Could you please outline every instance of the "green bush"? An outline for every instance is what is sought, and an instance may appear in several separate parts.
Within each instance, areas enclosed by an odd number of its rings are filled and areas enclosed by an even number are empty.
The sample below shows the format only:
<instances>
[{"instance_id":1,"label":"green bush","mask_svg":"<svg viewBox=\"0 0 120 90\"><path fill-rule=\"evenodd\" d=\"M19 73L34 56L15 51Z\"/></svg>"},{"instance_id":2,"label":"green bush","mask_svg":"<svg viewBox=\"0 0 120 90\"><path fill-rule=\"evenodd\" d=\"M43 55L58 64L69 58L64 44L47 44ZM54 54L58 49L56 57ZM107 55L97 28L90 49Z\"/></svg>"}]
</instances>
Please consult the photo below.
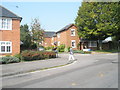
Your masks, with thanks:
<instances>
[{"instance_id":1,"label":"green bush","mask_svg":"<svg viewBox=\"0 0 120 90\"><path fill-rule=\"evenodd\" d=\"M65 47L64 52L68 52L68 48L66 48Z\"/></svg>"},{"instance_id":2,"label":"green bush","mask_svg":"<svg viewBox=\"0 0 120 90\"><path fill-rule=\"evenodd\" d=\"M8 56L10 57L1 57L0 59L0 63L4 64L13 63L17 63L21 61L16 57Z\"/></svg>"},{"instance_id":3,"label":"green bush","mask_svg":"<svg viewBox=\"0 0 120 90\"><path fill-rule=\"evenodd\" d=\"M84 54L84 51L80 50L76 50L72 51L75 53L79 53Z\"/></svg>"},{"instance_id":4,"label":"green bush","mask_svg":"<svg viewBox=\"0 0 120 90\"><path fill-rule=\"evenodd\" d=\"M45 47L45 50L49 50L53 48L51 47Z\"/></svg>"},{"instance_id":5,"label":"green bush","mask_svg":"<svg viewBox=\"0 0 120 90\"><path fill-rule=\"evenodd\" d=\"M21 54L16 54L13 56L19 58L19 60L22 60L22 58Z\"/></svg>"},{"instance_id":6,"label":"green bush","mask_svg":"<svg viewBox=\"0 0 120 90\"><path fill-rule=\"evenodd\" d=\"M86 51L78 50L74 50L74 53L78 53L85 54L91 54L91 51Z\"/></svg>"},{"instance_id":7,"label":"green bush","mask_svg":"<svg viewBox=\"0 0 120 90\"><path fill-rule=\"evenodd\" d=\"M30 51L26 50L21 53L21 54L24 61L28 61L39 60L49 58L55 58L56 56L55 52L41 51Z\"/></svg>"},{"instance_id":8,"label":"green bush","mask_svg":"<svg viewBox=\"0 0 120 90\"><path fill-rule=\"evenodd\" d=\"M64 52L65 46L64 44L60 44L62 45L58 46L58 51L60 52Z\"/></svg>"},{"instance_id":9,"label":"green bush","mask_svg":"<svg viewBox=\"0 0 120 90\"><path fill-rule=\"evenodd\" d=\"M68 52L70 52L70 47L68 47Z\"/></svg>"}]
</instances>

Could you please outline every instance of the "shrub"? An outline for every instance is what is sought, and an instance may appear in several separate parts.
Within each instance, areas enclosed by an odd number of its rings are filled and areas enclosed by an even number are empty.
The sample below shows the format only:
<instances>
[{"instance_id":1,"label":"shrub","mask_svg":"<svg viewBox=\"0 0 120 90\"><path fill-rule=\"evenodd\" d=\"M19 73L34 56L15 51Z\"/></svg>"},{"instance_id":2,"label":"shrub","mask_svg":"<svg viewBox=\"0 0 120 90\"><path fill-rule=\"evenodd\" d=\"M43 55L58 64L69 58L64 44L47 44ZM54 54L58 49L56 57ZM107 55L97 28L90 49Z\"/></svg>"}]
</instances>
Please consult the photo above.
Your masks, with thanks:
<instances>
[{"instance_id":1,"label":"shrub","mask_svg":"<svg viewBox=\"0 0 120 90\"><path fill-rule=\"evenodd\" d=\"M68 48L66 48L65 47L64 52L68 52Z\"/></svg>"},{"instance_id":2,"label":"shrub","mask_svg":"<svg viewBox=\"0 0 120 90\"><path fill-rule=\"evenodd\" d=\"M21 54L16 54L13 56L19 58L19 60L22 60L22 58Z\"/></svg>"},{"instance_id":3,"label":"shrub","mask_svg":"<svg viewBox=\"0 0 120 90\"><path fill-rule=\"evenodd\" d=\"M47 58L55 58L56 55L55 52L51 52L43 51L23 51L21 54L24 60L27 61L39 60Z\"/></svg>"},{"instance_id":4,"label":"shrub","mask_svg":"<svg viewBox=\"0 0 120 90\"><path fill-rule=\"evenodd\" d=\"M45 50L50 50L52 48L50 47L45 47Z\"/></svg>"},{"instance_id":5,"label":"shrub","mask_svg":"<svg viewBox=\"0 0 120 90\"><path fill-rule=\"evenodd\" d=\"M74 50L74 53L79 53L84 54L84 51L80 50Z\"/></svg>"},{"instance_id":6,"label":"shrub","mask_svg":"<svg viewBox=\"0 0 120 90\"><path fill-rule=\"evenodd\" d=\"M62 44L58 47L58 51L60 52L64 52L65 46L66 45Z\"/></svg>"},{"instance_id":7,"label":"shrub","mask_svg":"<svg viewBox=\"0 0 120 90\"><path fill-rule=\"evenodd\" d=\"M70 52L70 47L68 47L68 52Z\"/></svg>"},{"instance_id":8,"label":"shrub","mask_svg":"<svg viewBox=\"0 0 120 90\"><path fill-rule=\"evenodd\" d=\"M84 54L91 54L91 52L89 51L84 51Z\"/></svg>"},{"instance_id":9,"label":"shrub","mask_svg":"<svg viewBox=\"0 0 120 90\"><path fill-rule=\"evenodd\" d=\"M37 49L37 46L34 42L30 47L33 49Z\"/></svg>"},{"instance_id":10,"label":"shrub","mask_svg":"<svg viewBox=\"0 0 120 90\"><path fill-rule=\"evenodd\" d=\"M0 63L4 64L13 63L17 63L21 61L16 57L8 56L10 57L1 57L0 59Z\"/></svg>"},{"instance_id":11,"label":"shrub","mask_svg":"<svg viewBox=\"0 0 120 90\"><path fill-rule=\"evenodd\" d=\"M78 53L85 54L91 54L91 51L86 51L78 50L74 50L74 53Z\"/></svg>"}]
</instances>

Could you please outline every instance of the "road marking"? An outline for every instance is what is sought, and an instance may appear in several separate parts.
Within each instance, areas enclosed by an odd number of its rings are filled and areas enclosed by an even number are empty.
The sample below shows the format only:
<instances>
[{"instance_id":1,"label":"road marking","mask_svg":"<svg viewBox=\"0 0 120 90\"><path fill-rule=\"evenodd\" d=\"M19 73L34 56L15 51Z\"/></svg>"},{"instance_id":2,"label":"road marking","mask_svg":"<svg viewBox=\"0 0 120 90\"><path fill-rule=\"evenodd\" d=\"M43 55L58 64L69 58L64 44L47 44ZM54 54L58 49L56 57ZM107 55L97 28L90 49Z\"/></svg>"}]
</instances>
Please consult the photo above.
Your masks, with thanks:
<instances>
[{"instance_id":1,"label":"road marking","mask_svg":"<svg viewBox=\"0 0 120 90\"><path fill-rule=\"evenodd\" d=\"M98 77L103 77L104 75L104 74L100 72L98 75L100 76Z\"/></svg>"},{"instance_id":2,"label":"road marking","mask_svg":"<svg viewBox=\"0 0 120 90\"><path fill-rule=\"evenodd\" d=\"M71 85L73 86L77 85L74 81Z\"/></svg>"}]
</instances>

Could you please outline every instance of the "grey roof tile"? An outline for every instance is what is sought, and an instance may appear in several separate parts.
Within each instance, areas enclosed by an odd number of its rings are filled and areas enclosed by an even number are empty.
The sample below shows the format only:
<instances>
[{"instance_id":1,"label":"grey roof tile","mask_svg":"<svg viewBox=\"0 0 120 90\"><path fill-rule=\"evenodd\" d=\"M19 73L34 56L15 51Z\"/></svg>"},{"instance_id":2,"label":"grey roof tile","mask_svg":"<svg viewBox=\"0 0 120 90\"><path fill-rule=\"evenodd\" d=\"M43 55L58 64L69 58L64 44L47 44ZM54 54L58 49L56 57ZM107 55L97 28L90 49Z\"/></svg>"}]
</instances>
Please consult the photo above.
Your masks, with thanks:
<instances>
[{"instance_id":1,"label":"grey roof tile","mask_svg":"<svg viewBox=\"0 0 120 90\"><path fill-rule=\"evenodd\" d=\"M22 17L19 16L15 14L9 10L0 5L0 17L15 18L16 19L22 20Z\"/></svg>"},{"instance_id":2,"label":"grey roof tile","mask_svg":"<svg viewBox=\"0 0 120 90\"><path fill-rule=\"evenodd\" d=\"M67 25L60 30L55 33L58 33L66 30L75 24L70 24L68 25Z\"/></svg>"},{"instance_id":3,"label":"grey roof tile","mask_svg":"<svg viewBox=\"0 0 120 90\"><path fill-rule=\"evenodd\" d=\"M44 33L45 37L53 37L55 33L56 32L47 31Z\"/></svg>"}]
</instances>

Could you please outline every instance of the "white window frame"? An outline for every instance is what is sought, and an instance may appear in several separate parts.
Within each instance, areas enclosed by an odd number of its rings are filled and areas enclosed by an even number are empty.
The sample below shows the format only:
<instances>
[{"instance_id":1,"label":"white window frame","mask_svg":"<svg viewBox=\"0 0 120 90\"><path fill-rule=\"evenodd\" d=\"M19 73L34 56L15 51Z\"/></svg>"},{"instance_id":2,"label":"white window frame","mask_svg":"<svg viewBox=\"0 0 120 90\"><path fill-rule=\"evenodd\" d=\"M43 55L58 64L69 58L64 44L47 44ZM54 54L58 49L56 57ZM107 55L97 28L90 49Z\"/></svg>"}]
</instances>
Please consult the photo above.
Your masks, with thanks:
<instances>
[{"instance_id":1,"label":"white window frame","mask_svg":"<svg viewBox=\"0 0 120 90\"><path fill-rule=\"evenodd\" d=\"M54 39L54 37L52 37L52 42Z\"/></svg>"},{"instance_id":2,"label":"white window frame","mask_svg":"<svg viewBox=\"0 0 120 90\"><path fill-rule=\"evenodd\" d=\"M71 36L75 36L75 29L71 29ZM73 30L73 35L72 33Z\"/></svg>"},{"instance_id":3,"label":"white window frame","mask_svg":"<svg viewBox=\"0 0 120 90\"><path fill-rule=\"evenodd\" d=\"M60 38L60 33L57 33L57 37Z\"/></svg>"},{"instance_id":4,"label":"white window frame","mask_svg":"<svg viewBox=\"0 0 120 90\"><path fill-rule=\"evenodd\" d=\"M0 41L0 53L12 53L12 42L10 41ZM5 52L1 52L1 47L4 46L5 46ZM10 52L7 52L7 46L10 46ZM6 43L4 44L2 46L2 43ZM6 44L9 43L8 45Z\"/></svg>"},{"instance_id":5,"label":"white window frame","mask_svg":"<svg viewBox=\"0 0 120 90\"><path fill-rule=\"evenodd\" d=\"M60 41L58 41L58 46L60 46Z\"/></svg>"},{"instance_id":6,"label":"white window frame","mask_svg":"<svg viewBox=\"0 0 120 90\"><path fill-rule=\"evenodd\" d=\"M98 41L89 41L88 46L90 47L97 47L97 42ZM93 45L92 43L96 43L94 46Z\"/></svg>"},{"instance_id":7,"label":"white window frame","mask_svg":"<svg viewBox=\"0 0 120 90\"><path fill-rule=\"evenodd\" d=\"M76 48L76 42L76 40L71 40L71 46L72 48ZM75 44L74 46L72 46L72 42L74 42Z\"/></svg>"},{"instance_id":8,"label":"white window frame","mask_svg":"<svg viewBox=\"0 0 120 90\"><path fill-rule=\"evenodd\" d=\"M4 17L0 18L0 30L12 30L12 19L10 18L2 18ZM2 19L5 19L5 24L3 29L2 25L3 26L2 22L3 24ZM9 20L9 24L8 22Z\"/></svg>"}]
</instances>

